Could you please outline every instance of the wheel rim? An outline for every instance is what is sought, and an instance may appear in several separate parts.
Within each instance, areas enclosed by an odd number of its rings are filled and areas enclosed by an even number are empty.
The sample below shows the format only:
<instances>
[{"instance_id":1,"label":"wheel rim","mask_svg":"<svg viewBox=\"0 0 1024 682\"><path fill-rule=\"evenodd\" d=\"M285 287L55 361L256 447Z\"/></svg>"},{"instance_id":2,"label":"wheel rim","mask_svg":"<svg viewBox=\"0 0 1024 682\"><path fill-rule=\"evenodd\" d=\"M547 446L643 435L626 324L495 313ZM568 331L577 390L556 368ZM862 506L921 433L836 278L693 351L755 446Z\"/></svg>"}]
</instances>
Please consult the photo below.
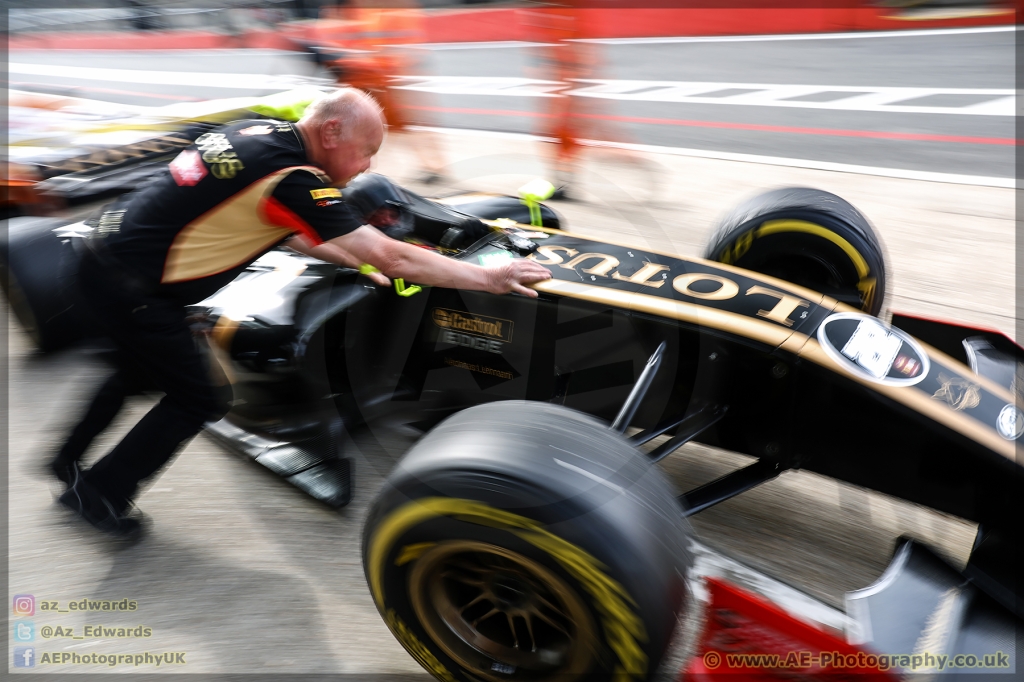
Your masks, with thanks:
<instances>
[{"instance_id":1,"label":"wheel rim","mask_svg":"<svg viewBox=\"0 0 1024 682\"><path fill-rule=\"evenodd\" d=\"M448 541L436 544L418 559L410 572L409 583L412 606L427 635L450 657L476 676L489 680L529 679L538 680L585 674L591 666L597 647L596 627L583 600L555 573L532 559L502 547L474 541Z\"/></svg>"}]
</instances>

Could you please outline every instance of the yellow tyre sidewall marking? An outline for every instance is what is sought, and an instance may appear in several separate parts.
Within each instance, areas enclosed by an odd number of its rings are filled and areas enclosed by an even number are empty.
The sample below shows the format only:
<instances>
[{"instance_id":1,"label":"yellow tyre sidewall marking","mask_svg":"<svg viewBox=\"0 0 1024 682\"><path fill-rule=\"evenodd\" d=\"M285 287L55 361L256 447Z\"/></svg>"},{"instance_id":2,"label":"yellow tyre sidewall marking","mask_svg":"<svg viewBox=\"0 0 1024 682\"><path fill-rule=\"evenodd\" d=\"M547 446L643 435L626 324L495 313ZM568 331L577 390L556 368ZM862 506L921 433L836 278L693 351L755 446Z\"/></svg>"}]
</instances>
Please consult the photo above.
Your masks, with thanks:
<instances>
[{"instance_id":1,"label":"yellow tyre sidewall marking","mask_svg":"<svg viewBox=\"0 0 1024 682\"><path fill-rule=\"evenodd\" d=\"M857 288L862 293L863 307L867 309L871 308L875 292L876 278L870 276L870 267L862 254L848 241L831 230L817 224L800 220L776 220L764 222L757 228L745 232L738 236L732 246L724 251L722 262L732 264L748 251L754 239L773 234L797 232L814 235L829 241L839 247L853 263L859 278Z\"/></svg>"},{"instance_id":2,"label":"yellow tyre sidewall marking","mask_svg":"<svg viewBox=\"0 0 1024 682\"><path fill-rule=\"evenodd\" d=\"M547 530L534 520L472 500L442 497L432 497L409 502L391 512L375 529L368 546L367 559L371 594L393 633L408 650L406 640L411 638L414 646L429 655L432 664L424 666L442 680L451 677L442 667L443 675L436 672L439 661L423 646L385 603L383 576L386 559L396 540L408 530L432 518L447 515L461 521L508 531L549 554L589 593L600 616L607 643L618 658L614 679L621 679L646 674L648 660L639 643L648 640L645 627L630 605L637 605L622 585L605 573L603 564L587 552Z\"/></svg>"},{"instance_id":3,"label":"yellow tyre sidewall marking","mask_svg":"<svg viewBox=\"0 0 1024 682\"><path fill-rule=\"evenodd\" d=\"M863 279L869 275L870 269L862 254L848 241L829 229L810 222L797 220L776 220L763 223L755 232L758 238L772 234L792 232L811 234L827 240L840 247L853 263L857 271L859 278Z\"/></svg>"}]
</instances>

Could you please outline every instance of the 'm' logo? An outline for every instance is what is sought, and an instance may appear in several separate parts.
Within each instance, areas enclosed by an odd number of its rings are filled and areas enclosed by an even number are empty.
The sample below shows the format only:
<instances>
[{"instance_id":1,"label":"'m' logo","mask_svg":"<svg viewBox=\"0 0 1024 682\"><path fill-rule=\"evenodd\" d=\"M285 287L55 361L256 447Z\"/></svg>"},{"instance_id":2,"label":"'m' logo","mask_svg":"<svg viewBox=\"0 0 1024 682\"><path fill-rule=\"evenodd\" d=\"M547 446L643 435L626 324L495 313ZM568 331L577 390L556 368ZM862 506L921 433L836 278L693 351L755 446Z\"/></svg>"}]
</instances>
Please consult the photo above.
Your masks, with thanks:
<instances>
[{"instance_id":1,"label":"'m' logo","mask_svg":"<svg viewBox=\"0 0 1024 682\"><path fill-rule=\"evenodd\" d=\"M897 328L887 327L876 318L865 314L844 312L831 315L822 322L817 332L818 339L827 354L848 370L870 381L886 384L907 386L917 384L928 375L930 362L924 349L911 337ZM940 392L932 397L956 400L956 396L945 395ZM963 407L969 407L969 398Z\"/></svg>"}]
</instances>

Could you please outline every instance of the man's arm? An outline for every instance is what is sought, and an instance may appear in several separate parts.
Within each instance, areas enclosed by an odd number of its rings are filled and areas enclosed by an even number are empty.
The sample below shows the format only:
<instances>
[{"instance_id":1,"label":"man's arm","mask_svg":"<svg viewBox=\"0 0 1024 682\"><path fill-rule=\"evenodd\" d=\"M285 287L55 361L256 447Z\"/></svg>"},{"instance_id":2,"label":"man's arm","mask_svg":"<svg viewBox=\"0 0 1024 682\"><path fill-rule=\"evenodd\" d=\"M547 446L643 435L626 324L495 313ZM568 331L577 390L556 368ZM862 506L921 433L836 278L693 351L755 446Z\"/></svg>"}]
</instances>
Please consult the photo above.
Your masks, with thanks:
<instances>
[{"instance_id":1,"label":"man's arm","mask_svg":"<svg viewBox=\"0 0 1024 682\"><path fill-rule=\"evenodd\" d=\"M283 245L300 253L331 263L357 269L364 263L336 244L328 241L316 246L310 244L302 235L296 235L285 241ZM365 275L379 285L389 286L391 282L386 276L380 273L369 273Z\"/></svg>"},{"instance_id":2,"label":"man's arm","mask_svg":"<svg viewBox=\"0 0 1024 682\"><path fill-rule=\"evenodd\" d=\"M462 261L450 259L431 251L389 238L372 227L364 226L327 242L358 262L371 264L388 277L407 279L415 283L457 289L486 291L497 294L513 292L536 298L537 292L525 286L551 278L550 272L543 266L529 260L516 259L500 266L486 268Z\"/></svg>"}]
</instances>

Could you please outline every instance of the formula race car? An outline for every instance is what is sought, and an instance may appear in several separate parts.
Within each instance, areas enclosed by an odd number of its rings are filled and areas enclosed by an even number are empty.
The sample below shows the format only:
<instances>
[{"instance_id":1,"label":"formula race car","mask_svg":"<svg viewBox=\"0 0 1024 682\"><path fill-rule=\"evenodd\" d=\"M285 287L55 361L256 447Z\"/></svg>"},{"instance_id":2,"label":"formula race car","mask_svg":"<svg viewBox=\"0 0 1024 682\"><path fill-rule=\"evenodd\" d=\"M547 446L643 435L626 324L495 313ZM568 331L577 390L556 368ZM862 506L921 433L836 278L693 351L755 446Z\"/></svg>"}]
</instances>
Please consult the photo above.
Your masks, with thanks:
<instances>
[{"instance_id":1,"label":"formula race car","mask_svg":"<svg viewBox=\"0 0 1024 682\"><path fill-rule=\"evenodd\" d=\"M547 207L500 196L469 193L430 201L368 175L344 192L346 201L365 201L383 229L450 257L487 265L525 257L550 268L552 279L536 285L539 299L422 287L397 280L393 289L377 287L359 274L279 248L214 296L193 306L194 320L234 393L231 413L208 432L328 505L348 503L354 469L340 445L344 432L362 423L383 423L426 433L394 468L365 521L362 557L371 594L392 634L438 680L641 680L653 675L665 653L687 591L684 577L691 562L687 517L791 469L802 468L972 520L982 528L966 569L956 570L922 545L903 544L882 581L848 600L868 651L912 651L921 640L948 655L1011 651L1022 614L1018 580L1020 463L1014 450L1024 428L1018 381L1024 351L998 333L905 316L880 319L887 281L882 248L870 224L853 206L828 192L799 188L770 191L736 208L714 231L702 260L574 234ZM58 348L90 333L72 284L77 245L93 227L23 217L11 222L4 260L8 298L16 315L42 348ZM654 464L691 440L750 455L756 462L679 496Z\"/></svg>"}]
</instances>

